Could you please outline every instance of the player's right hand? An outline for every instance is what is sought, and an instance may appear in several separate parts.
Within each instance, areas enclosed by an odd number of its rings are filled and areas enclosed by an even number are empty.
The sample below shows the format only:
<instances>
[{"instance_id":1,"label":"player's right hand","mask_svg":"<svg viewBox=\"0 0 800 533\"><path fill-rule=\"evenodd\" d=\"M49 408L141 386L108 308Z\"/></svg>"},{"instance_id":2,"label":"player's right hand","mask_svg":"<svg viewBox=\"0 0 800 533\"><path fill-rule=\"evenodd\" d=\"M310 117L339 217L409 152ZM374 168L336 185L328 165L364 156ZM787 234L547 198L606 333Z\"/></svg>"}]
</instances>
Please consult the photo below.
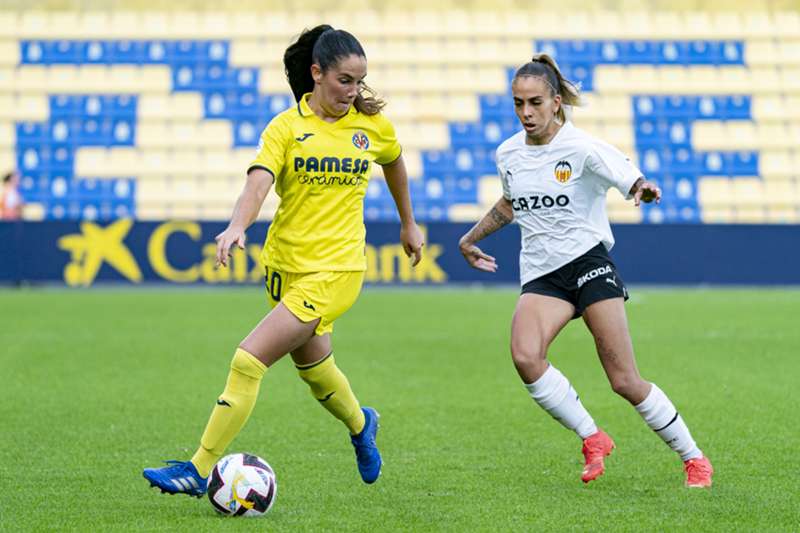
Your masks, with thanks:
<instances>
[{"instance_id":1,"label":"player's right hand","mask_svg":"<svg viewBox=\"0 0 800 533\"><path fill-rule=\"evenodd\" d=\"M241 249L245 248L246 235L243 229L236 228L229 226L214 238L217 244L216 253L216 265L217 269L221 265L227 267L227 261L230 254L230 248L235 244Z\"/></svg>"},{"instance_id":2,"label":"player's right hand","mask_svg":"<svg viewBox=\"0 0 800 533\"><path fill-rule=\"evenodd\" d=\"M459 247L462 254L470 266L481 271L492 272L496 272L498 267L494 257L484 253L480 248L473 244L460 244Z\"/></svg>"}]
</instances>

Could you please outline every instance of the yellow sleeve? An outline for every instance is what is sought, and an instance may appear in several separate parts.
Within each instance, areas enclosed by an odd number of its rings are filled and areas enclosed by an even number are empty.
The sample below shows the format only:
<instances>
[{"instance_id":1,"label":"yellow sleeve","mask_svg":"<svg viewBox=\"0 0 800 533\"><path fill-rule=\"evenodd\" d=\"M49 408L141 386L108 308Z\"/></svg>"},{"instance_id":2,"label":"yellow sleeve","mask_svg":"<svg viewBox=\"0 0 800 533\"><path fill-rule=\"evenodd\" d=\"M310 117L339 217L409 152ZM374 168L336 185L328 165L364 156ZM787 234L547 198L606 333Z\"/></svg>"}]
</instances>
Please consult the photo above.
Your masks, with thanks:
<instances>
[{"instance_id":1,"label":"yellow sleeve","mask_svg":"<svg viewBox=\"0 0 800 533\"><path fill-rule=\"evenodd\" d=\"M284 166L287 148L291 137L291 132L284 114L280 114L273 118L261 134L257 151L256 157L248 167L248 172L255 168L262 168L270 172L276 180Z\"/></svg>"},{"instance_id":2,"label":"yellow sleeve","mask_svg":"<svg viewBox=\"0 0 800 533\"><path fill-rule=\"evenodd\" d=\"M380 152L376 156L375 162L382 165L390 164L399 158L402 152L402 148L397 139L394 126L388 119L381 114L375 116L377 124L378 130L381 136Z\"/></svg>"}]
</instances>

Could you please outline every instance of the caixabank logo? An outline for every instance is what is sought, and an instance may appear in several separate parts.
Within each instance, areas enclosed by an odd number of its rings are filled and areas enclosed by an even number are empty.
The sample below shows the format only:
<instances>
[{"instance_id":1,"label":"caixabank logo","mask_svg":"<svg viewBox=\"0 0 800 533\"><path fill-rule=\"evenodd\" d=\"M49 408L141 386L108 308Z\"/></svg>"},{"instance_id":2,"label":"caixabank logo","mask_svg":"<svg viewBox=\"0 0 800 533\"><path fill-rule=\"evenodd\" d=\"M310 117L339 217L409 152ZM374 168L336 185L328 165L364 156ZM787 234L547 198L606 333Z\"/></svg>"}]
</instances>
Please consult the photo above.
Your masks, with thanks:
<instances>
[{"instance_id":1,"label":"caixabank logo","mask_svg":"<svg viewBox=\"0 0 800 533\"><path fill-rule=\"evenodd\" d=\"M222 229L218 223L202 223L191 221L169 221L161 223L136 223L128 219L122 219L104 226L90 222L81 222L79 232L61 236L57 241L57 247L70 255L63 269L63 280L67 285L89 287L98 281L157 282L225 284L259 283L263 281L264 270L261 258L263 242L248 243L243 250L233 246L228 268L218 268L216 264L216 244L213 237ZM374 283L445 283L449 277L438 261L444 250L441 244L427 244L420 264L412 268L400 242L365 246L367 269L364 281Z\"/></svg>"}]
</instances>

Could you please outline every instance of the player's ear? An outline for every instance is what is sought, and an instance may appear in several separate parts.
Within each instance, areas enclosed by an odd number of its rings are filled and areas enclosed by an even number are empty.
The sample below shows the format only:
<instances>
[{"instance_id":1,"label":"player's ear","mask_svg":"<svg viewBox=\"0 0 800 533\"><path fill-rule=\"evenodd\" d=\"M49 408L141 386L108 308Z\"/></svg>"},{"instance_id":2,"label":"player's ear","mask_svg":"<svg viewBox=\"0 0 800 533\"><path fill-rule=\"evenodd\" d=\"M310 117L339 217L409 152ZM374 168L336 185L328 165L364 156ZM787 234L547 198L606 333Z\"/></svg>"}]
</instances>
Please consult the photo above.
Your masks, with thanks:
<instances>
[{"instance_id":1,"label":"player's ear","mask_svg":"<svg viewBox=\"0 0 800 533\"><path fill-rule=\"evenodd\" d=\"M554 115L557 115L559 110L561 109L561 103L562 99L560 94L556 94L553 98L554 102Z\"/></svg>"},{"instance_id":2,"label":"player's ear","mask_svg":"<svg viewBox=\"0 0 800 533\"><path fill-rule=\"evenodd\" d=\"M321 82L323 75L322 71L319 66L319 65L315 63L311 65L311 72L312 78L316 84L322 83Z\"/></svg>"}]
</instances>

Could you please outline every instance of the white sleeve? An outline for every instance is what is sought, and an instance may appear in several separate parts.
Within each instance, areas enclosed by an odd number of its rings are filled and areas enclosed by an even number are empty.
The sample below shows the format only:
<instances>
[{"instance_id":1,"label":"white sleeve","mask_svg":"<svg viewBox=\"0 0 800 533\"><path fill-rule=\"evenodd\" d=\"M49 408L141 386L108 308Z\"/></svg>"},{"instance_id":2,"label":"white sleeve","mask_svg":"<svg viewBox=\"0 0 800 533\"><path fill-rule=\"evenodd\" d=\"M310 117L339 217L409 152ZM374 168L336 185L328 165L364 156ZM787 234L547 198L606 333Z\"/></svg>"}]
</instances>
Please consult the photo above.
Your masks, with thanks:
<instances>
[{"instance_id":1,"label":"white sleeve","mask_svg":"<svg viewBox=\"0 0 800 533\"><path fill-rule=\"evenodd\" d=\"M497 163L497 168L498 174L500 178L502 189L503 196L506 200L511 201L511 197L510 186L508 179L508 174L499 159Z\"/></svg>"},{"instance_id":2,"label":"white sleeve","mask_svg":"<svg viewBox=\"0 0 800 533\"><path fill-rule=\"evenodd\" d=\"M605 142L596 139L592 139L586 163L589 170L595 175L606 190L611 187L617 188L626 199L630 198L630 191L633 185L644 174L631 161L628 157L615 147Z\"/></svg>"}]
</instances>

